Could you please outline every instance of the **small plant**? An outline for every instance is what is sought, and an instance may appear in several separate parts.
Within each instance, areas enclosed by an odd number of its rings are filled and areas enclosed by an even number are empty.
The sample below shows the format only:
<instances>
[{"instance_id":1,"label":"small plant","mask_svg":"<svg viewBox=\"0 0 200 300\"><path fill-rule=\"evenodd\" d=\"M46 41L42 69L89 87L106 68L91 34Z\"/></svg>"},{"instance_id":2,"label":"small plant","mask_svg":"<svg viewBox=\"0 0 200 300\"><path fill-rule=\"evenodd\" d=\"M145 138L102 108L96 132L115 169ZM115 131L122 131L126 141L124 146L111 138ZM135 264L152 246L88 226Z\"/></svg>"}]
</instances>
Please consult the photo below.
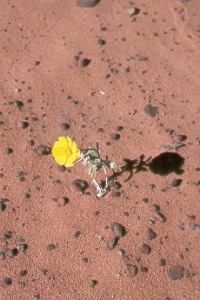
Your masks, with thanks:
<instances>
[{"instance_id":1,"label":"small plant","mask_svg":"<svg viewBox=\"0 0 200 300\"><path fill-rule=\"evenodd\" d=\"M98 192L97 196L100 198L106 194L108 186L108 180L106 168L114 169L118 165L114 162L109 161L106 155L105 160L100 157L100 150L99 145L100 144L96 143L96 148L90 148L81 150L77 147L76 143L72 141L70 137L59 137L55 143L52 149L52 154L59 165L63 165L68 168L73 166L75 161L78 159L78 161L82 161L82 163L86 168L87 173L91 176L92 182L96 188ZM105 186L101 186L96 179L97 172L102 168L105 175Z\"/></svg>"}]
</instances>

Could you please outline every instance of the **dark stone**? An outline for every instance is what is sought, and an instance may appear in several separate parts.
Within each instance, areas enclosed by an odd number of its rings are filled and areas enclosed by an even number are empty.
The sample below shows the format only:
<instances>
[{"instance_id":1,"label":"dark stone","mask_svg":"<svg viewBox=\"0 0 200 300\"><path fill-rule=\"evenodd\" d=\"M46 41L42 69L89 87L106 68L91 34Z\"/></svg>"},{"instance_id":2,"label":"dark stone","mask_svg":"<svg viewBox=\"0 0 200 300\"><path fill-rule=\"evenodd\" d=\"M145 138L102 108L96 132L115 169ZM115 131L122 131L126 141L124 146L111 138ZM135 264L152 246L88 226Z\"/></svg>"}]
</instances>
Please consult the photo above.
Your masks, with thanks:
<instances>
[{"instance_id":1,"label":"dark stone","mask_svg":"<svg viewBox=\"0 0 200 300\"><path fill-rule=\"evenodd\" d=\"M149 202L148 198L143 198L142 201L143 203L147 204Z\"/></svg>"},{"instance_id":2,"label":"dark stone","mask_svg":"<svg viewBox=\"0 0 200 300\"><path fill-rule=\"evenodd\" d=\"M69 203L69 198L65 197L61 197L60 199L59 197L58 204L59 208L60 207L64 206Z\"/></svg>"},{"instance_id":3,"label":"dark stone","mask_svg":"<svg viewBox=\"0 0 200 300\"><path fill-rule=\"evenodd\" d=\"M159 113L158 108L157 106L153 106L150 104L149 104L145 106L144 111L145 113L152 117L154 117Z\"/></svg>"},{"instance_id":4,"label":"dark stone","mask_svg":"<svg viewBox=\"0 0 200 300\"><path fill-rule=\"evenodd\" d=\"M37 66L40 65L40 61L35 61L35 65Z\"/></svg>"},{"instance_id":5,"label":"dark stone","mask_svg":"<svg viewBox=\"0 0 200 300\"><path fill-rule=\"evenodd\" d=\"M115 222L111 224L110 227L111 231L114 233L115 237L121 238L122 237L125 235L126 231L124 226L116 222Z\"/></svg>"},{"instance_id":6,"label":"dark stone","mask_svg":"<svg viewBox=\"0 0 200 300\"><path fill-rule=\"evenodd\" d=\"M62 166L58 166L58 170L61 172L67 171L65 170L67 169L63 164Z\"/></svg>"},{"instance_id":7,"label":"dark stone","mask_svg":"<svg viewBox=\"0 0 200 300\"><path fill-rule=\"evenodd\" d=\"M75 190L79 192L84 193L85 191L89 186L87 182L83 180L79 179L75 179L72 183L73 184L71 184L74 189Z\"/></svg>"},{"instance_id":8,"label":"dark stone","mask_svg":"<svg viewBox=\"0 0 200 300\"><path fill-rule=\"evenodd\" d=\"M166 259L160 259L160 264L159 262L160 266L166 266Z\"/></svg>"},{"instance_id":9,"label":"dark stone","mask_svg":"<svg viewBox=\"0 0 200 300\"><path fill-rule=\"evenodd\" d=\"M113 181L113 183L112 181L110 185L117 190L121 188L122 188L122 186L119 182L115 181Z\"/></svg>"},{"instance_id":10,"label":"dark stone","mask_svg":"<svg viewBox=\"0 0 200 300\"><path fill-rule=\"evenodd\" d=\"M168 275L170 278L170 279L174 281L180 279L184 277L184 271L185 271L184 267L183 267L179 265L174 265L176 266L170 266L169 270L168 271Z\"/></svg>"},{"instance_id":11,"label":"dark stone","mask_svg":"<svg viewBox=\"0 0 200 300\"><path fill-rule=\"evenodd\" d=\"M0 254L0 258L1 260L5 260L6 256L4 251L1 251Z\"/></svg>"},{"instance_id":12,"label":"dark stone","mask_svg":"<svg viewBox=\"0 0 200 300\"><path fill-rule=\"evenodd\" d=\"M44 269L42 269L41 272L45 277L48 273L48 270Z\"/></svg>"},{"instance_id":13,"label":"dark stone","mask_svg":"<svg viewBox=\"0 0 200 300\"><path fill-rule=\"evenodd\" d=\"M4 212L5 211L7 206L6 205L5 203L0 202L0 212Z\"/></svg>"},{"instance_id":14,"label":"dark stone","mask_svg":"<svg viewBox=\"0 0 200 300\"><path fill-rule=\"evenodd\" d=\"M185 141L187 138L187 136L186 135L176 134L175 133L174 138L181 142Z\"/></svg>"},{"instance_id":15,"label":"dark stone","mask_svg":"<svg viewBox=\"0 0 200 300\"><path fill-rule=\"evenodd\" d=\"M22 101L18 100L14 101L15 106L19 108L20 108L25 105L24 104Z\"/></svg>"},{"instance_id":16,"label":"dark stone","mask_svg":"<svg viewBox=\"0 0 200 300\"><path fill-rule=\"evenodd\" d=\"M67 123L61 123L60 126L61 129L64 130L68 130L70 127L71 126Z\"/></svg>"},{"instance_id":17,"label":"dark stone","mask_svg":"<svg viewBox=\"0 0 200 300\"><path fill-rule=\"evenodd\" d=\"M6 286L12 285L12 279L10 277L6 277L2 279L2 283Z\"/></svg>"},{"instance_id":18,"label":"dark stone","mask_svg":"<svg viewBox=\"0 0 200 300\"><path fill-rule=\"evenodd\" d=\"M171 183L171 187L179 187L183 181L182 179L175 179L177 178L173 179Z\"/></svg>"},{"instance_id":19,"label":"dark stone","mask_svg":"<svg viewBox=\"0 0 200 300\"><path fill-rule=\"evenodd\" d=\"M148 255L151 253L151 247L145 243L142 243L144 244L140 247L140 251L145 254Z\"/></svg>"},{"instance_id":20,"label":"dark stone","mask_svg":"<svg viewBox=\"0 0 200 300\"><path fill-rule=\"evenodd\" d=\"M126 266L126 273L128 277L135 277L137 275L138 271L138 267L136 265L128 264Z\"/></svg>"},{"instance_id":21,"label":"dark stone","mask_svg":"<svg viewBox=\"0 0 200 300\"><path fill-rule=\"evenodd\" d=\"M22 129L26 129L29 125L30 124L26 121L19 121L17 124L18 128Z\"/></svg>"},{"instance_id":22,"label":"dark stone","mask_svg":"<svg viewBox=\"0 0 200 300\"><path fill-rule=\"evenodd\" d=\"M125 127L118 125L120 126L116 126L115 129L118 131L122 131L124 128Z\"/></svg>"},{"instance_id":23,"label":"dark stone","mask_svg":"<svg viewBox=\"0 0 200 300\"><path fill-rule=\"evenodd\" d=\"M82 7L90 7L88 8L92 7L94 7L101 1L99 0L76 0L76 2L77 6Z\"/></svg>"},{"instance_id":24,"label":"dark stone","mask_svg":"<svg viewBox=\"0 0 200 300\"><path fill-rule=\"evenodd\" d=\"M114 140L119 140L120 138L120 134L111 134L111 139Z\"/></svg>"},{"instance_id":25,"label":"dark stone","mask_svg":"<svg viewBox=\"0 0 200 300\"><path fill-rule=\"evenodd\" d=\"M82 67L86 67L89 66L90 62L91 64L91 59L84 58L84 60L83 58L80 62L80 66Z\"/></svg>"},{"instance_id":26,"label":"dark stone","mask_svg":"<svg viewBox=\"0 0 200 300\"><path fill-rule=\"evenodd\" d=\"M28 245L24 243L23 244L19 244L17 247L18 251L22 253L26 251L28 249Z\"/></svg>"},{"instance_id":27,"label":"dark stone","mask_svg":"<svg viewBox=\"0 0 200 300\"><path fill-rule=\"evenodd\" d=\"M141 267L140 270L142 273L148 273L148 268L146 267Z\"/></svg>"},{"instance_id":28,"label":"dark stone","mask_svg":"<svg viewBox=\"0 0 200 300\"><path fill-rule=\"evenodd\" d=\"M36 148L36 152L40 155L47 155L51 154L51 148L47 146L41 145L40 145Z\"/></svg>"},{"instance_id":29,"label":"dark stone","mask_svg":"<svg viewBox=\"0 0 200 300\"><path fill-rule=\"evenodd\" d=\"M26 276L28 273L28 271L26 270L22 270L21 272L20 270L19 276L22 277Z\"/></svg>"},{"instance_id":30,"label":"dark stone","mask_svg":"<svg viewBox=\"0 0 200 300\"><path fill-rule=\"evenodd\" d=\"M146 235L147 233L147 237L150 241L151 240L155 239L157 235L156 234L150 227L149 230L148 228Z\"/></svg>"},{"instance_id":31,"label":"dark stone","mask_svg":"<svg viewBox=\"0 0 200 300\"><path fill-rule=\"evenodd\" d=\"M98 281L96 280L91 280L91 287L94 288L98 283Z\"/></svg>"},{"instance_id":32,"label":"dark stone","mask_svg":"<svg viewBox=\"0 0 200 300\"><path fill-rule=\"evenodd\" d=\"M102 39L99 39L98 42L99 45L102 46L106 44L106 41Z\"/></svg>"},{"instance_id":33,"label":"dark stone","mask_svg":"<svg viewBox=\"0 0 200 300\"><path fill-rule=\"evenodd\" d=\"M106 246L107 250L113 250L117 244L118 240L118 238L114 237L109 239L106 241Z\"/></svg>"},{"instance_id":34,"label":"dark stone","mask_svg":"<svg viewBox=\"0 0 200 300\"><path fill-rule=\"evenodd\" d=\"M51 251L56 249L57 248L57 244L48 244L46 248L47 251Z\"/></svg>"},{"instance_id":35,"label":"dark stone","mask_svg":"<svg viewBox=\"0 0 200 300\"><path fill-rule=\"evenodd\" d=\"M82 232L78 231L74 234L74 238L78 238L81 234L81 233Z\"/></svg>"}]
</instances>

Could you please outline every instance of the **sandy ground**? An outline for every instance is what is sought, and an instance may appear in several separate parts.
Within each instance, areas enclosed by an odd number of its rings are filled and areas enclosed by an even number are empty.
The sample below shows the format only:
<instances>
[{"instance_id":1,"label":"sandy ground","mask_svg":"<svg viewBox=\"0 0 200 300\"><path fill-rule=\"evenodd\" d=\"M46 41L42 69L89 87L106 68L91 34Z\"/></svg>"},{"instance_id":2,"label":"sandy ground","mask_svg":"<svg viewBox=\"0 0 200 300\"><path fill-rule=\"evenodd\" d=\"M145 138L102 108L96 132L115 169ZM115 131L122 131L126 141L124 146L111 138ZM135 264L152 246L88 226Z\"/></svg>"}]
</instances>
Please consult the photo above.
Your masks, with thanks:
<instances>
[{"instance_id":1,"label":"sandy ground","mask_svg":"<svg viewBox=\"0 0 200 300\"><path fill-rule=\"evenodd\" d=\"M125 1L100 0L95 7L80 7L75 0L68 1L64 0L0 0L1 69L0 84L0 132L1 136L0 159L0 300L38 299L45 300L93 300L165 300L200 299L200 277L199 236L200 232L199 175L200 170L199 147L199 115L200 73L199 58L200 36L200 1L157 0ZM46 146L47 153L59 136L69 136L82 148L94 147L98 141L103 159L106 155L118 164L114 175L109 171L110 180L108 194L99 199L84 166L79 161L73 168L64 170L57 165L52 155L44 155L41 145ZM76 179L85 180L89 186L82 194L74 183Z\"/></svg>"}]
</instances>

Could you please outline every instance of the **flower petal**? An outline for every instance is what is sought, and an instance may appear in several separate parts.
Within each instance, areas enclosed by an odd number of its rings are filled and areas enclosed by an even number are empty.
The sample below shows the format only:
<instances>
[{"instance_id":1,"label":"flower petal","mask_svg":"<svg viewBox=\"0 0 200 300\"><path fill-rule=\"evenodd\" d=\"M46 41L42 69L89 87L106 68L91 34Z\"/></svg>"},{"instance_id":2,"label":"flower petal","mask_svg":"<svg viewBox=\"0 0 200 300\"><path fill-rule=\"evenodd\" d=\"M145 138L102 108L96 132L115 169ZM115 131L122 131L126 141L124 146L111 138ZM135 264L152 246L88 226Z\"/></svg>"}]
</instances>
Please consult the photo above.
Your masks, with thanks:
<instances>
[{"instance_id":1,"label":"flower petal","mask_svg":"<svg viewBox=\"0 0 200 300\"><path fill-rule=\"evenodd\" d=\"M70 167L74 165L74 161L77 159L77 155L75 154L71 154L67 159L67 160L64 165L66 166L64 167Z\"/></svg>"},{"instance_id":2,"label":"flower petal","mask_svg":"<svg viewBox=\"0 0 200 300\"><path fill-rule=\"evenodd\" d=\"M80 150L77 146L75 142L72 142L72 146L71 147L72 153L78 153L76 154L80 153ZM80 155L79 154L79 156L80 156Z\"/></svg>"},{"instance_id":3,"label":"flower petal","mask_svg":"<svg viewBox=\"0 0 200 300\"><path fill-rule=\"evenodd\" d=\"M65 139L67 140L68 146L69 147L71 148L72 144L72 141L70 137L69 139L68 135Z\"/></svg>"},{"instance_id":4,"label":"flower petal","mask_svg":"<svg viewBox=\"0 0 200 300\"><path fill-rule=\"evenodd\" d=\"M69 145L68 140L64 137L62 136L58 138L59 143L60 147L64 148L65 147L69 147Z\"/></svg>"}]
</instances>

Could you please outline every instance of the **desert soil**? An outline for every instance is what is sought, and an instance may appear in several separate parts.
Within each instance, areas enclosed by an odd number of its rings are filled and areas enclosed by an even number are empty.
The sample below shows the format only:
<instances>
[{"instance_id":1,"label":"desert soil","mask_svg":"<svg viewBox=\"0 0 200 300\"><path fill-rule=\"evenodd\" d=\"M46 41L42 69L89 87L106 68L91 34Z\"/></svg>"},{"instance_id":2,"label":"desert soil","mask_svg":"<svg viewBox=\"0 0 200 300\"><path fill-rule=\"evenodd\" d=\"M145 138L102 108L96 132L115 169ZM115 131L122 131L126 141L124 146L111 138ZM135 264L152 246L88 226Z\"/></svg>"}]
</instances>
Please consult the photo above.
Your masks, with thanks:
<instances>
[{"instance_id":1,"label":"desert soil","mask_svg":"<svg viewBox=\"0 0 200 300\"><path fill-rule=\"evenodd\" d=\"M184 1L176 0L160 1L154 0L128 1L58 0L52 1L0 0L1 67L0 86L0 132L1 136L0 157L0 300L26 300L30 299L53 300L112 300L165 300L200 299L200 239L200 191L199 120L200 68L199 59L200 37L200 0ZM51 154L51 148L59 136L70 136L81 149L93 147L99 142L102 158L107 157L118 164L114 172L108 168L109 187L105 196L98 199L96 190L82 163L78 162L70 169L59 167ZM106 180L101 170L98 175L99 182Z\"/></svg>"}]
</instances>

